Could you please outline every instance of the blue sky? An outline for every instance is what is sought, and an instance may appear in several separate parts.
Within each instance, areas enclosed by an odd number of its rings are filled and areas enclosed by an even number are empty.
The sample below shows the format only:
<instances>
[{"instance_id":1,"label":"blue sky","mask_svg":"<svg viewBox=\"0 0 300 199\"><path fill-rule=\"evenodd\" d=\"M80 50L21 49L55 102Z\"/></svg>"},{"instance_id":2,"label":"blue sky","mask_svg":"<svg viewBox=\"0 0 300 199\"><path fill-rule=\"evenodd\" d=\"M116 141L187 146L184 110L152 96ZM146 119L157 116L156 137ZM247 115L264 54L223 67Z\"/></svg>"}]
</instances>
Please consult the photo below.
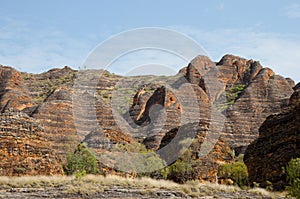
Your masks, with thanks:
<instances>
[{"instance_id":1,"label":"blue sky","mask_svg":"<svg viewBox=\"0 0 300 199\"><path fill-rule=\"evenodd\" d=\"M66 0L53 0L49 1L31 0L0 0L0 64L12 66L22 71L41 72L54 67L62 67L66 65L76 68L81 67L89 53L100 43L111 36L130 29L146 27L160 27L179 31L189 36L200 44L214 61L218 61L224 54L233 54L261 61L264 66L272 68L278 74L291 77L296 81L300 81L299 67L300 63L300 2L293 0L248 1L228 0L203 1L199 0L176 1L166 0L162 1L154 0L97 0L76 1Z\"/></svg>"}]
</instances>

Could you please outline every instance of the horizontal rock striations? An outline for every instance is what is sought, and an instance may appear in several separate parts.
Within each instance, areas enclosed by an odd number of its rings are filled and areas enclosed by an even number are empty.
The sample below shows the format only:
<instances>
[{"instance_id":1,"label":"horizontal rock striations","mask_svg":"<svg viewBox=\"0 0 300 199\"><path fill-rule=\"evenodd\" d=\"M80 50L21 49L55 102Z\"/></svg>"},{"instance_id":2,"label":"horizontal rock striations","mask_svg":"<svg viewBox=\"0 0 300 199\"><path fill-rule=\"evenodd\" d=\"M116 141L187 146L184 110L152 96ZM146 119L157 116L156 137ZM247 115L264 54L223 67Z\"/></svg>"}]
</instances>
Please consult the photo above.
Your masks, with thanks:
<instances>
[{"instance_id":1,"label":"horizontal rock striations","mask_svg":"<svg viewBox=\"0 0 300 199\"><path fill-rule=\"evenodd\" d=\"M44 130L36 120L27 116L27 115L21 112L7 111L4 113L0 114L0 120L1 118L0 127L0 175L6 175L10 176L15 175L53 175L62 174L63 172L59 157L56 152L52 147Z\"/></svg>"},{"instance_id":2,"label":"horizontal rock striations","mask_svg":"<svg viewBox=\"0 0 300 199\"><path fill-rule=\"evenodd\" d=\"M267 181L271 182L274 189L284 189L286 182L286 175L282 168L286 166L289 161L293 158L300 157L300 87L299 84L294 87L295 91L290 99L290 103L288 108L280 113L268 117L261 126L259 130L259 137L249 145L244 156L244 160L248 168L250 182L260 183L263 187L270 185Z\"/></svg>"},{"instance_id":3,"label":"horizontal rock striations","mask_svg":"<svg viewBox=\"0 0 300 199\"><path fill-rule=\"evenodd\" d=\"M218 71L218 79L226 85L225 89L216 105L225 112L223 112L227 119L225 125L225 131L224 136L233 148L237 147L246 146L258 136L258 129L267 116L282 111L288 104L289 98L293 92L292 88L293 82L275 74L271 69L262 67L259 62L245 59L231 55L225 55L217 65Z\"/></svg>"},{"instance_id":4,"label":"horizontal rock striations","mask_svg":"<svg viewBox=\"0 0 300 199\"><path fill-rule=\"evenodd\" d=\"M30 107L34 105L34 104L30 95L24 84L24 82L21 73L10 67L0 66L0 111L3 112L9 109L22 110L28 107Z\"/></svg>"},{"instance_id":5,"label":"horizontal rock striations","mask_svg":"<svg viewBox=\"0 0 300 199\"><path fill-rule=\"evenodd\" d=\"M85 142L98 153L105 151L113 150L115 144L142 143L149 150L161 151L161 155L168 156L169 151L164 149L178 134L180 138L189 138L194 139L191 149L194 159L205 162L199 168L202 174L199 178L213 180L218 165L231 161L228 155L233 147L239 154L238 149L244 148L259 136L258 128L268 116L280 112L288 107L295 107L299 93L294 93L291 99L294 83L291 79L278 76L270 68L265 68L258 62L231 55L225 55L219 62L215 63L205 56L198 56L193 60L175 76L144 76L124 77L101 70L74 70L68 67L60 69L52 69L44 73L38 74L21 73L10 67L0 66L0 109L1 113L20 111L42 128L41 133L45 143L42 150L48 150L50 154L54 153L60 165L66 161L66 154L73 151L79 142ZM40 141L29 133L25 135L19 134L27 138L21 140L20 147L29 140L34 143ZM209 153L200 157L202 149L206 147ZM4 169L12 175L17 174L8 169L7 162ZM2 150L9 150L9 144L2 144ZM15 135L11 128L5 136ZM23 174L34 174L28 170ZM194 136L190 136L191 132L195 132ZM43 173L42 169L35 172ZM22 117L15 120L22 121ZM52 173L60 171L54 169ZM22 149L18 149L22 155Z\"/></svg>"}]
</instances>

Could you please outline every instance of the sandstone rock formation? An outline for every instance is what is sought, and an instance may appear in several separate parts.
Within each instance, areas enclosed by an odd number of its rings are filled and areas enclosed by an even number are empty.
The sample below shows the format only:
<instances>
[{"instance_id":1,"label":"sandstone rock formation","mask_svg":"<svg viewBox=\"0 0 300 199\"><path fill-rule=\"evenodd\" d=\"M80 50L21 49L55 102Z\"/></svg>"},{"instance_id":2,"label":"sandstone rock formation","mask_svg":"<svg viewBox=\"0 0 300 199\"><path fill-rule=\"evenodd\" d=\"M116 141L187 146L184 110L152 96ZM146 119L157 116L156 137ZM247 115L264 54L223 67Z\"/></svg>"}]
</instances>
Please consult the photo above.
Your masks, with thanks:
<instances>
[{"instance_id":1,"label":"sandstone rock formation","mask_svg":"<svg viewBox=\"0 0 300 199\"><path fill-rule=\"evenodd\" d=\"M300 94L300 83L294 87L295 91L290 99L289 107L284 111L278 114L272 115L267 118L259 129L259 137L249 145L244 156L244 160L248 168L249 176L250 183L256 182L261 184L261 186L268 186L267 181L271 182L274 189L284 189L286 182L286 175L283 171L283 169L292 158L300 157Z\"/></svg>"},{"instance_id":2,"label":"sandstone rock formation","mask_svg":"<svg viewBox=\"0 0 300 199\"><path fill-rule=\"evenodd\" d=\"M204 91L207 91L207 85L205 85L204 78L204 77L210 70L216 66L217 65L208 58L209 57L203 56L197 56L197 57L193 59L189 65L188 64L185 76L190 83L199 85Z\"/></svg>"},{"instance_id":3,"label":"sandstone rock formation","mask_svg":"<svg viewBox=\"0 0 300 199\"><path fill-rule=\"evenodd\" d=\"M61 159L65 159L65 155L69 152L73 152L74 148L79 141L74 124L73 119L73 108L71 97L71 91L67 88L60 87L55 90L45 99L43 103L36 108L32 114L32 117L36 118L40 123L43 127L48 140L52 143L54 148L60 153Z\"/></svg>"},{"instance_id":4,"label":"sandstone rock formation","mask_svg":"<svg viewBox=\"0 0 300 199\"><path fill-rule=\"evenodd\" d=\"M111 150L116 143L142 143L150 150L156 150L167 158L169 151L163 149L179 134L183 138L196 138L191 147L194 159L204 162L199 171L207 176L201 175L200 179L213 180L218 165L232 160L228 156L231 152L230 146L234 148L245 147L252 141L258 137L258 129L267 116L283 110L288 105L294 82L290 79L275 75L271 69L265 68L258 62L231 55L226 55L217 63L212 61L206 56L198 56L175 76L165 77L150 76L122 77L103 70L83 70L77 71L67 67L60 69L53 69L41 74L20 73L9 67L0 66L0 108L2 112L13 109L20 110L38 123L43 129L43 135L49 145L49 150L55 150L59 163L64 163L67 152L72 152L79 142L83 141L100 153L104 150ZM212 152L205 156L199 151L206 147ZM294 97L290 99L292 105L299 94L294 92ZM195 134L190 136L192 129Z\"/></svg>"},{"instance_id":5,"label":"sandstone rock formation","mask_svg":"<svg viewBox=\"0 0 300 199\"><path fill-rule=\"evenodd\" d=\"M288 104L289 98L293 92L292 88L293 82L275 74L271 69L262 67L259 62L238 57L231 55L225 55L217 65L218 71L218 79L226 84L226 87L222 95L225 96L225 103L223 102L224 113L227 119L225 126L225 132L223 135L233 148L237 147L246 146L258 136L258 129L267 116L282 111ZM222 99L218 102L222 104Z\"/></svg>"},{"instance_id":6,"label":"sandstone rock formation","mask_svg":"<svg viewBox=\"0 0 300 199\"><path fill-rule=\"evenodd\" d=\"M209 128L209 124L203 121L199 123L190 123L171 130L163 138L160 147L158 151L161 157L169 164L178 159L189 163L194 168L191 175L195 175L193 179L198 179L201 181L205 181L216 182L217 178L217 173L219 166L223 164L232 162L233 160L231 147L224 140L219 138L219 136L210 136L216 132L212 132Z\"/></svg>"},{"instance_id":7,"label":"sandstone rock formation","mask_svg":"<svg viewBox=\"0 0 300 199\"><path fill-rule=\"evenodd\" d=\"M27 90L24 85L23 79L21 73L10 67L0 66L0 111L4 112L4 111L12 108L18 110L22 110L28 107L30 107L34 105L30 96Z\"/></svg>"},{"instance_id":8,"label":"sandstone rock formation","mask_svg":"<svg viewBox=\"0 0 300 199\"><path fill-rule=\"evenodd\" d=\"M21 112L7 111L4 113L0 114L1 121L0 124L0 175L6 175L10 176L15 175L48 175L61 174L63 173L62 166L56 152L52 147L43 129L35 119L29 117L25 114Z\"/></svg>"},{"instance_id":9,"label":"sandstone rock formation","mask_svg":"<svg viewBox=\"0 0 300 199\"><path fill-rule=\"evenodd\" d=\"M190 64L179 72L177 87L187 82L195 86L195 93L187 92L186 95L191 97L197 93L196 97L200 106L198 109L202 114L198 119L206 120L210 122L208 123L221 121L213 117L211 111L214 106L222 111L226 118L224 129L219 132L228 143L238 151L240 147L245 147L258 136L258 129L267 116L282 111L288 104L289 98L293 92L292 87L294 83L291 79L286 79L274 73L270 68L263 68L259 62L238 57L231 55L226 55L216 64L207 57L203 56L199 56L192 60ZM178 125L182 111L176 112L172 111L168 106L168 96L171 95L169 91L156 91L151 95L148 93L138 94L131 109L131 114L135 115L134 117L144 109L143 116L136 122L141 124L145 118L149 118L148 110L155 104L159 104L170 114L165 118L174 118L167 123L171 125L168 131ZM152 148L156 149L162 137L166 132L161 132L161 136L151 136L145 140L145 144ZM178 98L169 96L174 99L174 103L180 105ZM223 122L219 122L218 126L223 126Z\"/></svg>"},{"instance_id":10,"label":"sandstone rock formation","mask_svg":"<svg viewBox=\"0 0 300 199\"><path fill-rule=\"evenodd\" d=\"M46 72L39 74L22 73L22 76L24 80L24 85L28 90L33 99L33 101L39 105L43 103L46 98L56 89L60 87L66 87L70 88L73 86L77 71L70 68L66 66L67 67L65 67L61 69L52 69Z\"/></svg>"},{"instance_id":11,"label":"sandstone rock formation","mask_svg":"<svg viewBox=\"0 0 300 199\"><path fill-rule=\"evenodd\" d=\"M235 101L233 105L226 110L226 115L227 119L226 126L226 135L229 139L228 140L233 147L244 146L248 145L253 140L258 137L258 129L267 116L272 114L277 113L284 109L288 104L288 100L292 93L292 89L289 83L283 77L275 75L272 70L267 68L260 71L250 84L247 85L245 89L241 94L239 98Z\"/></svg>"}]
</instances>

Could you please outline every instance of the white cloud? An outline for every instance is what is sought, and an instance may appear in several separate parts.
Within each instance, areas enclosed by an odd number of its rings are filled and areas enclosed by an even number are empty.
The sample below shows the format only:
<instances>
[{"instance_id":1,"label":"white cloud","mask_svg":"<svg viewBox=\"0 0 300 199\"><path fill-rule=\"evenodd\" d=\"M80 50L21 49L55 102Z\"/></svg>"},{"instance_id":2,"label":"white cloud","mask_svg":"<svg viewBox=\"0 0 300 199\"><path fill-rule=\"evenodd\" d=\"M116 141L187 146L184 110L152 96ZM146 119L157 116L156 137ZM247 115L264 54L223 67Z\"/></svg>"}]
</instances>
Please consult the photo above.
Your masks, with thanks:
<instances>
[{"instance_id":1,"label":"white cloud","mask_svg":"<svg viewBox=\"0 0 300 199\"><path fill-rule=\"evenodd\" d=\"M84 64L86 68L104 68L109 67L108 70L119 74L127 74L132 70L148 73L155 74L162 72L164 73L171 70L162 70L162 66L166 66L173 69L173 74L178 72L181 68L185 66L195 57L200 54L204 54L205 53L194 40L189 39L180 33L161 28L141 28L139 29L135 29L123 32L121 34L115 35L98 46L94 50L90 55ZM137 70L137 67L140 67L143 66L143 70ZM153 66L157 64L157 68ZM149 67L145 67L146 64Z\"/></svg>"},{"instance_id":2,"label":"white cloud","mask_svg":"<svg viewBox=\"0 0 300 199\"><path fill-rule=\"evenodd\" d=\"M232 54L260 61L264 67L268 67L274 70L277 74L293 78L296 82L300 82L300 75L299 71L300 61L300 40L298 35L280 34L260 32L250 28L246 29L234 29L207 31L198 29L191 27L172 27L177 30L187 34L199 42L207 52L207 53L214 61L218 61L224 54Z\"/></svg>"},{"instance_id":3,"label":"white cloud","mask_svg":"<svg viewBox=\"0 0 300 199\"><path fill-rule=\"evenodd\" d=\"M31 72L42 72L54 67L62 67L66 65L75 67L79 67L90 50L94 45L94 43L89 41L85 42L79 39L70 37L70 36L54 28L40 29L41 30L33 29L27 24L11 19L1 19L2 25L0 29L0 64L12 66L22 71Z\"/></svg>"},{"instance_id":4,"label":"white cloud","mask_svg":"<svg viewBox=\"0 0 300 199\"><path fill-rule=\"evenodd\" d=\"M291 4L287 6L286 6L284 10L284 15L285 15L290 18L300 18L300 4Z\"/></svg>"},{"instance_id":5,"label":"white cloud","mask_svg":"<svg viewBox=\"0 0 300 199\"><path fill-rule=\"evenodd\" d=\"M95 47L99 41L97 37L93 38L74 38L54 28L49 28L36 31L36 27L33 31L27 24L9 19L0 19L0 64L13 66L22 71L35 72L41 72L54 67L62 67L65 65L76 67L81 66L91 49ZM284 76L293 78L296 82L300 82L299 64L300 66L300 39L298 35L280 34L261 32L254 28L240 29L203 30L187 26L174 26L169 28L186 34L198 42L212 59L217 62L224 54L233 54L252 59L259 60L266 67L272 68L276 73ZM155 54L151 53L148 55L149 61L160 58ZM122 60L127 61L128 65L132 63L132 59ZM169 60L173 58L165 57L161 54L164 59Z\"/></svg>"},{"instance_id":6,"label":"white cloud","mask_svg":"<svg viewBox=\"0 0 300 199\"><path fill-rule=\"evenodd\" d=\"M144 49L138 50L127 54L119 58L111 64L108 70L115 73L125 75L140 75L144 74L149 75L173 75L177 74L180 69L186 66L189 62L185 60L180 57L165 51L154 49Z\"/></svg>"}]
</instances>

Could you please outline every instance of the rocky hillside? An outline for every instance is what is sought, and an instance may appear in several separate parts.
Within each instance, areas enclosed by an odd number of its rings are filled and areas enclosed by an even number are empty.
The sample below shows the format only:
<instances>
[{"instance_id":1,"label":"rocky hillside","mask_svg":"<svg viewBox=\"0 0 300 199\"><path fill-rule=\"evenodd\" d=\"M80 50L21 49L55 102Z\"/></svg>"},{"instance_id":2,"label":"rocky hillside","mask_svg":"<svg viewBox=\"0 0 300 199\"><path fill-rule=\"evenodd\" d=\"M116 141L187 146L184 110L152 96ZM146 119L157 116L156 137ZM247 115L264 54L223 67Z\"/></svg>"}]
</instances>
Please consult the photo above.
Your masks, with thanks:
<instances>
[{"instance_id":1,"label":"rocky hillside","mask_svg":"<svg viewBox=\"0 0 300 199\"><path fill-rule=\"evenodd\" d=\"M213 62L208 57L198 56L186 67L181 70L177 75L168 77L149 76L124 77L101 70L85 70L77 71L67 67L60 69L52 69L47 72L40 74L21 73L10 67L0 66L0 108L1 112L19 111L31 120L35 121L41 128L45 145L51 159L57 159L61 165L65 161L67 152L71 152L75 149L78 142L83 141L99 153L112 150L117 143L131 144L142 143L147 149L156 151L165 161L170 163L174 161L172 153L176 154L168 144L195 138L190 148L193 159L203 163L199 168L199 179L214 181L217 169L219 165L232 161L232 149L239 152L259 136L258 128L268 116L281 111L287 107L293 91L294 82L277 75L269 68L265 68L258 62L231 55L226 55L218 62ZM2 174L17 175L18 173L10 170L8 166L2 166ZM9 138L12 130L7 133L1 132L0 142ZM22 151L22 145L10 143L16 151ZM2 146L1 150L8 150L8 145ZM36 139L30 134L25 134L30 139ZM51 161L43 155L43 161ZM15 155L23 157L21 152ZM61 169L55 172L61 174Z\"/></svg>"},{"instance_id":2,"label":"rocky hillside","mask_svg":"<svg viewBox=\"0 0 300 199\"><path fill-rule=\"evenodd\" d=\"M223 97L225 93L227 99L225 104L224 111L227 119L225 126L226 130L224 134L231 146L236 147L246 146L258 136L258 129L267 116L279 112L287 106L289 98L293 92L292 87L294 86L294 82L289 79L286 79L281 76L275 74L271 69L262 67L259 62L228 55L230 56L224 56L218 64L217 64L221 71L227 71L221 73L219 78L221 78L226 84L225 92L223 93Z\"/></svg>"},{"instance_id":3,"label":"rocky hillside","mask_svg":"<svg viewBox=\"0 0 300 199\"><path fill-rule=\"evenodd\" d=\"M6 111L0 114L0 160L0 175L45 175L62 174L63 172L59 157L53 149L47 135L38 122L34 119L21 112L10 111Z\"/></svg>"},{"instance_id":4,"label":"rocky hillside","mask_svg":"<svg viewBox=\"0 0 300 199\"><path fill-rule=\"evenodd\" d=\"M5 67L0 65L0 108L1 112L5 112L3 111L10 109L8 108L13 108L17 110L22 110L28 107L32 107L34 104L27 89L25 85L21 74L17 71L16 70L9 67Z\"/></svg>"},{"instance_id":5,"label":"rocky hillside","mask_svg":"<svg viewBox=\"0 0 300 199\"><path fill-rule=\"evenodd\" d=\"M278 114L272 115L267 118L259 129L259 138L249 145L244 157L244 160L248 168L249 175L249 179L252 183L255 182L259 183L263 186L268 186L271 184L266 181L270 181L275 189L284 189L286 182L286 175L283 171L283 169L291 159L300 157L300 83L294 87L294 92L290 99L289 107L285 110Z\"/></svg>"}]
</instances>

